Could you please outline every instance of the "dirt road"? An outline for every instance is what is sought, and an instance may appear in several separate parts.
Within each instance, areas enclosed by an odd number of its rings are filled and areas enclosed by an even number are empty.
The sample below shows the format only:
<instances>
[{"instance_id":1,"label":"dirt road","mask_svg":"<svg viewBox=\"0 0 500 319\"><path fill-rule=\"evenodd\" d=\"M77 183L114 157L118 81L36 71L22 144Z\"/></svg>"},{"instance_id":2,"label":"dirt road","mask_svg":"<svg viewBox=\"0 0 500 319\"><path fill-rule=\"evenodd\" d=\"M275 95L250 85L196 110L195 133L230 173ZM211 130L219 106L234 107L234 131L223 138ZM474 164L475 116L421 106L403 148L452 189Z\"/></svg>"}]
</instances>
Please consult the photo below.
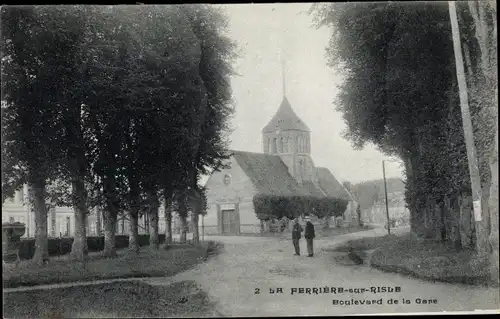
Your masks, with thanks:
<instances>
[{"instance_id":1,"label":"dirt road","mask_svg":"<svg viewBox=\"0 0 500 319\"><path fill-rule=\"evenodd\" d=\"M383 313L454 311L472 311L478 309L498 309L499 293L497 289L440 283L433 283L382 272L365 266L341 264L336 263L334 254L321 250L335 245L345 240L382 234L386 230L377 229L369 231L344 235L315 241L315 255L312 259L305 256L293 256L293 246L291 241L268 238L240 237L210 237L209 239L225 242L225 253L195 268L171 278L157 278L145 280L152 284L164 284L168 282L183 280L195 280L218 305L218 311L227 316L278 316L301 315L327 315ZM382 292L385 286L387 290L400 288L400 292ZM301 251L306 252L305 241L301 239ZM337 288L336 294L331 292L331 288ZM276 293L280 287L284 293ZM344 288L343 293L338 288ZM337 305L333 304L336 299Z\"/></svg>"}]
</instances>

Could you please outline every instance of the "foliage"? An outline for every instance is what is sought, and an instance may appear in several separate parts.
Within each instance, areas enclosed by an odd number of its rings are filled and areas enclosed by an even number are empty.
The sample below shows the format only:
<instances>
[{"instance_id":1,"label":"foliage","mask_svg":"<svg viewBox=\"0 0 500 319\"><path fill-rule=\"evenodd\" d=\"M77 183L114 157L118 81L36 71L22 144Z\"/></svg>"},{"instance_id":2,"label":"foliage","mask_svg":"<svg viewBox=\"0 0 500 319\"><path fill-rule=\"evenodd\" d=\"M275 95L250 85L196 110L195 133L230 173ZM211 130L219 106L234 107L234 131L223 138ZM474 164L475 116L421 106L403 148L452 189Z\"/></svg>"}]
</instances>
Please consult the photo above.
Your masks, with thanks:
<instances>
[{"instance_id":1,"label":"foliage","mask_svg":"<svg viewBox=\"0 0 500 319\"><path fill-rule=\"evenodd\" d=\"M331 198L319 198L311 196L280 196L260 194L253 197L253 205L258 219L263 220L268 220L274 218L281 219L279 218L285 217L292 219L299 216L313 214L320 218L328 216L342 216L346 209L348 204L346 200Z\"/></svg>"},{"instance_id":2,"label":"foliage","mask_svg":"<svg viewBox=\"0 0 500 319\"><path fill-rule=\"evenodd\" d=\"M353 185L351 189L352 194L356 199L362 210L369 209L373 206L374 203L380 200L384 199L384 183L383 179L379 179L381 180L376 180L361 182ZM401 192L405 192L405 187L404 183L401 179L397 178L388 178L386 180L388 193Z\"/></svg>"},{"instance_id":3,"label":"foliage","mask_svg":"<svg viewBox=\"0 0 500 319\"><path fill-rule=\"evenodd\" d=\"M105 219L114 222L118 214L128 211L135 215L144 213L153 200L158 200L160 195L192 189L198 191L199 176L217 167L226 157L228 122L233 111L230 82L236 45L226 36L227 19L217 7L205 5L157 6L74 6L56 7L2 7L3 75L2 89L5 93L2 102L2 183L4 199L10 196L29 179L36 179L47 186L47 199L56 204L79 206L82 212L94 207L104 211Z\"/></svg>"},{"instance_id":4,"label":"foliage","mask_svg":"<svg viewBox=\"0 0 500 319\"><path fill-rule=\"evenodd\" d=\"M338 110L342 112L347 128L345 135L357 148L372 142L385 153L399 157L405 162L406 184L406 200L412 214L412 227L435 227L430 236L442 236L444 223L436 219L448 215L456 219L458 215L454 212L446 211L449 207L441 211L441 216L430 215L436 204L444 208L447 198L454 199L471 193L459 103L451 29L448 6L446 2L407 3L397 2L379 3L352 3L316 5L312 10L319 26L330 26L333 31L327 53L331 66L340 67L345 73L345 80L340 88L338 97ZM477 105L471 104L472 113L478 112ZM423 225L424 219L435 219L430 223ZM480 125L477 120L475 125L478 129Z\"/></svg>"}]
</instances>

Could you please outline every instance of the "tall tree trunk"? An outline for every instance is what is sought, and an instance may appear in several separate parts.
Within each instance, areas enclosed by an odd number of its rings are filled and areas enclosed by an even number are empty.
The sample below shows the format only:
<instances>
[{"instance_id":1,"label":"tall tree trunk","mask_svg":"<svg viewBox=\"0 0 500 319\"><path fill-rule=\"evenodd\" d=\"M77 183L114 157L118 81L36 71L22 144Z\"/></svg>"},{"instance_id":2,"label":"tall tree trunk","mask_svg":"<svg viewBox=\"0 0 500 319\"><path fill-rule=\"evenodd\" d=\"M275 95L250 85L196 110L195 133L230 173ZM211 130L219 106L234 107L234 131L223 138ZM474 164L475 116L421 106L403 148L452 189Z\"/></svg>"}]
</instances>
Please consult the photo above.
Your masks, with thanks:
<instances>
[{"instance_id":1,"label":"tall tree trunk","mask_svg":"<svg viewBox=\"0 0 500 319\"><path fill-rule=\"evenodd\" d=\"M495 139L493 145L493 150L490 156L490 168L492 175L489 203L490 213L490 233L488 238L491 250L490 257L490 270L492 282L499 286L499 275L500 271L499 266L499 201L498 160L498 123L494 126L496 130L495 135ZM496 102L498 106L498 101L496 101Z\"/></svg>"},{"instance_id":2,"label":"tall tree trunk","mask_svg":"<svg viewBox=\"0 0 500 319\"><path fill-rule=\"evenodd\" d=\"M98 237L102 235L102 225L101 220L102 216L102 212L101 208L97 208L96 211L96 236Z\"/></svg>"},{"instance_id":3,"label":"tall tree trunk","mask_svg":"<svg viewBox=\"0 0 500 319\"><path fill-rule=\"evenodd\" d=\"M47 261L49 257L48 248L48 235L47 212L47 206L45 200L45 182L41 181L37 181L35 182L30 182L28 186L30 194L30 199L32 202L32 207L34 208L35 218L35 251L33 261L39 265L43 265L45 261Z\"/></svg>"},{"instance_id":4,"label":"tall tree trunk","mask_svg":"<svg viewBox=\"0 0 500 319\"><path fill-rule=\"evenodd\" d=\"M193 234L193 244L199 244L200 241L199 236L199 230L198 226L199 220L199 213L198 211L194 211L191 216L192 216Z\"/></svg>"},{"instance_id":5,"label":"tall tree trunk","mask_svg":"<svg viewBox=\"0 0 500 319\"><path fill-rule=\"evenodd\" d=\"M172 192L168 190L164 190L164 206L165 224L166 222L165 231L165 240L167 245L171 245L172 243Z\"/></svg>"},{"instance_id":6,"label":"tall tree trunk","mask_svg":"<svg viewBox=\"0 0 500 319\"><path fill-rule=\"evenodd\" d=\"M356 209L358 220L358 226L361 227L363 226L363 222L361 216L361 210L359 204Z\"/></svg>"},{"instance_id":7,"label":"tall tree trunk","mask_svg":"<svg viewBox=\"0 0 500 319\"><path fill-rule=\"evenodd\" d=\"M460 229L460 219L458 202L458 198L454 197L449 204L450 224L449 228L450 234L450 240L453 244L456 250L462 250L461 236Z\"/></svg>"},{"instance_id":8,"label":"tall tree trunk","mask_svg":"<svg viewBox=\"0 0 500 319\"><path fill-rule=\"evenodd\" d=\"M131 251L136 253L137 255L139 252L138 231L138 208L136 207L132 207L128 213L129 217L129 244L128 246Z\"/></svg>"},{"instance_id":9,"label":"tall tree trunk","mask_svg":"<svg viewBox=\"0 0 500 319\"><path fill-rule=\"evenodd\" d=\"M460 230L461 244L463 248L469 249L474 248L475 243L473 241L473 233L475 232L472 213L472 197L469 195L462 194L459 199L459 204L458 202L459 207L460 221Z\"/></svg>"},{"instance_id":10,"label":"tall tree trunk","mask_svg":"<svg viewBox=\"0 0 500 319\"><path fill-rule=\"evenodd\" d=\"M150 211L148 215L151 227L150 236L150 247L156 250L159 249L159 203L158 196L155 192L151 192L148 197L149 197L149 207Z\"/></svg>"},{"instance_id":11,"label":"tall tree trunk","mask_svg":"<svg viewBox=\"0 0 500 319\"><path fill-rule=\"evenodd\" d=\"M86 226L86 219L88 212L86 202L87 202L86 193L84 182L80 179L79 180L75 179L72 183L74 202L75 231L74 240L72 246L71 253L71 257L78 260L84 260L88 253L87 241Z\"/></svg>"},{"instance_id":12,"label":"tall tree trunk","mask_svg":"<svg viewBox=\"0 0 500 319\"><path fill-rule=\"evenodd\" d=\"M172 212L169 208L165 210L165 216L166 228L165 232L166 238L166 243L167 245L171 245L173 241L172 230Z\"/></svg>"},{"instance_id":13,"label":"tall tree trunk","mask_svg":"<svg viewBox=\"0 0 500 319\"><path fill-rule=\"evenodd\" d=\"M110 176L107 176L103 186L104 190L104 195L106 199L106 207L103 213L104 225L104 248L103 255L109 257L115 257L116 255L115 235L118 212L116 195L115 191L116 187L116 184L114 176L110 174Z\"/></svg>"},{"instance_id":14,"label":"tall tree trunk","mask_svg":"<svg viewBox=\"0 0 500 319\"><path fill-rule=\"evenodd\" d=\"M423 212L417 206L416 201L415 188L414 184L416 169L416 161L411 157L414 156L410 153L409 155L403 156L403 160L405 167L406 175L405 198L408 204L410 213L410 231L411 237L415 239L420 239L422 232L422 216ZM370 218L370 222L373 222L372 218ZM371 212L373 214L373 207Z\"/></svg>"},{"instance_id":15,"label":"tall tree trunk","mask_svg":"<svg viewBox=\"0 0 500 319\"><path fill-rule=\"evenodd\" d=\"M188 209L186 201L188 199L181 195L179 199L179 203L178 208L179 206L178 212L180 228L180 243L186 243L187 238L186 229L187 224L186 221L188 214Z\"/></svg>"},{"instance_id":16,"label":"tall tree trunk","mask_svg":"<svg viewBox=\"0 0 500 319\"><path fill-rule=\"evenodd\" d=\"M179 215L180 229L180 243L186 243L187 241L186 224L187 226L186 220L186 216L183 216Z\"/></svg>"},{"instance_id":17,"label":"tall tree trunk","mask_svg":"<svg viewBox=\"0 0 500 319\"><path fill-rule=\"evenodd\" d=\"M109 257L116 257L115 234L115 230L117 219L116 215L110 212L108 208L103 212L104 226L104 246L103 255Z\"/></svg>"}]
</instances>

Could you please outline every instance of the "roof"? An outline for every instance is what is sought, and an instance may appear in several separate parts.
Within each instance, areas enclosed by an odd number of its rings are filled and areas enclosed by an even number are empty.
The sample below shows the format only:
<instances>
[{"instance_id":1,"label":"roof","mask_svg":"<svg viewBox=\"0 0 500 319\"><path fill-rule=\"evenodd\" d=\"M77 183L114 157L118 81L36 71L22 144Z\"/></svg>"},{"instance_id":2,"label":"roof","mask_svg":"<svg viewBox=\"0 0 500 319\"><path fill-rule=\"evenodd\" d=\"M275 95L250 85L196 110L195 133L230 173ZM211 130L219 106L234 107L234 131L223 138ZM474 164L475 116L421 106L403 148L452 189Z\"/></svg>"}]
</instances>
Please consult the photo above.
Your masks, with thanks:
<instances>
[{"instance_id":1,"label":"roof","mask_svg":"<svg viewBox=\"0 0 500 319\"><path fill-rule=\"evenodd\" d=\"M319 197L317 198L330 197L351 200L350 196L343 186L339 183L328 169L324 168L318 168L319 185L321 189L317 188L311 181L304 181L301 187L289 172L288 168L278 155L240 151L231 151L232 155L256 188L259 194L283 196L292 196L301 195Z\"/></svg>"},{"instance_id":2,"label":"roof","mask_svg":"<svg viewBox=\"0 0 500 319\"><path fill-rule=\"evenodd\" d=\"M311 181L303 181L303 183L302 184L305 189L314 196L319 198L326 197L326 193L325 193L320 189L314 185Z\"/></svg>"},{"instance_id":3,"label":"roof","mask_svg":"<svg viewBox=\"0 0 500 319\"><path fill-rule=\"evenodd\" d=\"M336 179L329 169L322 167L317 167L317 173L319 180L319 185L324 192L330 197L338 198L348 200L353 200L349 194L342 184Z\"/></svg>"},{"instance_id":4,"label":"roof","mask_svg":"<svg viewBox=\"0 0 500 319\"><path fill-rule=\"evenodd\" d=\"M310 131L306 124L301 120L293 110L286 96L284 96L281 105L276 113L267 125L263 128L262 132L267 133L274 132L278 128L281 130L291 130Z\"/></svg>"},{"instance_id":5,"label":"roof","mask_svg":"<svg viewBox=\"0 0 500 319\"><path fill-rule=\"evenodd\" d=\"M239 151L231 151L236 161L248 176L259 193L262 194L283 196L304 195L311 195L308 191L301 187L290 174L287 167L279 156L267 154Z\"/></svg>"}]
</instances>

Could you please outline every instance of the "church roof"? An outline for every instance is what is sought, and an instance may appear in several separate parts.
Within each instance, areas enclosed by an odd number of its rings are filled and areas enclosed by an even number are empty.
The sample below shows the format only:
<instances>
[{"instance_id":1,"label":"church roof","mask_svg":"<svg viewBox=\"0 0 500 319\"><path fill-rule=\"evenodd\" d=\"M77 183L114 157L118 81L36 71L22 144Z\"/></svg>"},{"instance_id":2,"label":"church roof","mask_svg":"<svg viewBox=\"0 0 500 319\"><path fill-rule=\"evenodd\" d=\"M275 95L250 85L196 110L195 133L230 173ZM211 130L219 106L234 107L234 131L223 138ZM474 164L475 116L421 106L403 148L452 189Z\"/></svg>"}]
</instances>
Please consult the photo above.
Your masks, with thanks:
<instances>
[{"instance_id":1,"label":"church roof","mask_svg":"<svg viewBox=\"0 0 500 319\"><path fill-rule=\"evenodd\" d=\"M279 156L267 154L239 151L232 151L234 158L250 179L257 190L261 194L284 196L303 195L311 195L308 191L301 187L290 174L287 167Z\"/></svg>"},{"instance_id":2,"label":"church roof","mask_svg":"<svg viewBox=\"0 0 500 319\"><path fill-rule=\"evenodd\" d=\"M317 173L319 180L319 185L321 188L328 196L348 200L352 199L350 195L344 187L334 176L329 169L322 167L317 167Z\"/></svg>"},{"instance_id":3,"label":"church roof","mask_svg":"<svg viewBox=\"0 0 500 319\"><path fill-rule=\"evenodd\" d=\"M326 197L326 195L322 190L318 188L310 181L303 181L303 183L302 184L305 189L314 196L320 198Z\"/></svg>"},{"instance_id":4,"label":"church roof","mask_svg":"<svg viewBox=\"0 0 500 319\"><path fill-rule=\"evenodd\" d=\"M263 128L262 132L265 133L274 132L278 128L281 130L291 130L310 131L306 124L299 118L292 108L286 96L284 96L281 105L276 113L267 125Z\"/></svg>"}]
</instances>

